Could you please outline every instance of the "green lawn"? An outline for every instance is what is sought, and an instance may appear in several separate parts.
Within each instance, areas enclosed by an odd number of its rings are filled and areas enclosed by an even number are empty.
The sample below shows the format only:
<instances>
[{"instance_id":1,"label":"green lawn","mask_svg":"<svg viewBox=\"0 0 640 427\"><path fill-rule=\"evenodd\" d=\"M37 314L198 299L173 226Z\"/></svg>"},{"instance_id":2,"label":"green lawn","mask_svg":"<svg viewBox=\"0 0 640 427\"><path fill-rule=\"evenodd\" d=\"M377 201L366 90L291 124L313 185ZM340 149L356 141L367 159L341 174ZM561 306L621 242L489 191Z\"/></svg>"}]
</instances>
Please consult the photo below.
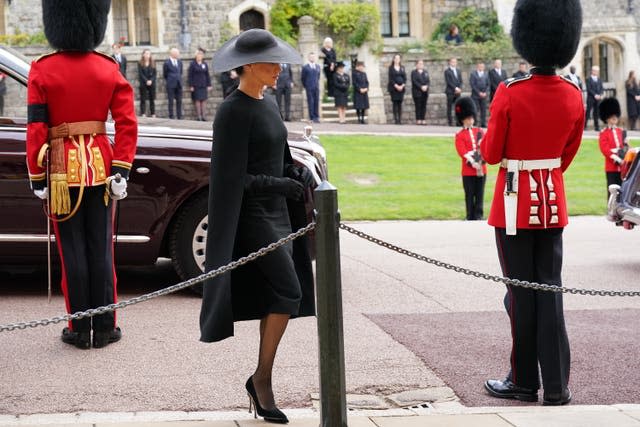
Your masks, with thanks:
<instances>
[{"instance_id":1,"label":"green lawn","mask_svg":"<svg viewBox=\"0 0 640 427\"><path fill-rule=\"evenodd\" d=\"M340 209L343 219L352 220L413 219L461 219L465 217L464 196L460 174L460 159L455 151L453 137L346 136L324 135L320 138L327 151L330 182L338 188ZM571 167L565 175L570 215L596 214L601 216L605 211L605 178L603 168L603 159L595 140L585 140ZM490 166L485 193L485 217L488 213L495 183L496 166Z\"/></svg>"}]
</instances>

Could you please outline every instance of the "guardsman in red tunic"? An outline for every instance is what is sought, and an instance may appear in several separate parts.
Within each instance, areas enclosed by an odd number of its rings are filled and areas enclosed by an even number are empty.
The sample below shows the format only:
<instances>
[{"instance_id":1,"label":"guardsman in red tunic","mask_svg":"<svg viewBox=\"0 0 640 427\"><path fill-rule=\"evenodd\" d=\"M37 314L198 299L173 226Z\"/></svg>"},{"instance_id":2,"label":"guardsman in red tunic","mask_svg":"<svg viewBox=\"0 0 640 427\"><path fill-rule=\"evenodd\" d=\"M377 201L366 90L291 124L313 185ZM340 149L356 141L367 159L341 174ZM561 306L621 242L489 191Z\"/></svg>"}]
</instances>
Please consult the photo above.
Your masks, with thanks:
<instances>
[{"instance_id":1,"label":"guardsman in red tunic","mask_svg":"<svg viewBox=\"0 0 640 427\"><path fill-rule=\"evenodd\" d=\"M483 134L482 129L477 127L473 127L476 114L476 109L475 102L469 97L462 97L456 103L454 108L457 119L462 124L463 128L456 134L455 141L456 150L462 159L462 168L461 172L465 195L466 213L466 220L481 220L483 217L483 200L487 169L486 164L481 155L480 144Z\"/></svg>"},{"instance_id":2,"label":"guardsman in red tunic","mask_svg":"<svg viewBox=\"0 0 640 427\"><path fill-rule=\"evenodd\" d=\"M530 75L509 80L500 85L491 105L491 116L483 143L483 156L489 164L500 164L488 223L494 227L499 258L504 277L561 286L562 232L568 221L563 175L577 153L581 141L585 118L580 89L569 80L555 74L557 69L566 66L574 56L580 39L582 14L579 0L518 0L515 6L511 33L515 50L532 65ZM540 385L539 366L544 390L543 405L562 405L572 400L568 385L570 365L570 349L564 321L562 294L507 286L507 300L512 334L511 371L504 380L487 380L484 386L491 396L537 402Z\"/></svg>"},{"instance_id":3,"label":"guardsman in red tunic","mask_svg":"<svg viewBox=\"0 0 640 427\"><path fill-rule=\"evenodd\" d=\"M599 134L599 143L600 149L605 159L605 169L607 185L607 201L609 198L609 186L613 184L621 185L622 181L621 176L621 165L628 149L628 144L626 140L626 131L621 128L617 127L618 121L621 114L620 103L614 98L607 98L600 103L599 112L600 119L607 125Z\"/></svg>"},{"instance_id":4,"label":"guardsman in red tunic","mask_svg":"<svg viewBox=\"0 0 640 427\"><path fill-rule=\"evenodd\" d=\"M93 50L103 40L111 0L42 0L45 36L56 51L32 62L28 84L27 159L30 181L35 194L47 202L47 209L53 223L62 266L62 287L68 313L72 313L116 302L116 282L113 258L113 222L115 201L126 197L127 181L137 144L137 126L131 85L120 74L118 64L111 58ZM62 341L80 348L103 347L120 339L121 331L116 325L115 313L111 312L93 317L74 320L63 330ZM115 124L115 139L113 144L106 135L105 123L110 112Z\"/></svg>"}]
</instances>

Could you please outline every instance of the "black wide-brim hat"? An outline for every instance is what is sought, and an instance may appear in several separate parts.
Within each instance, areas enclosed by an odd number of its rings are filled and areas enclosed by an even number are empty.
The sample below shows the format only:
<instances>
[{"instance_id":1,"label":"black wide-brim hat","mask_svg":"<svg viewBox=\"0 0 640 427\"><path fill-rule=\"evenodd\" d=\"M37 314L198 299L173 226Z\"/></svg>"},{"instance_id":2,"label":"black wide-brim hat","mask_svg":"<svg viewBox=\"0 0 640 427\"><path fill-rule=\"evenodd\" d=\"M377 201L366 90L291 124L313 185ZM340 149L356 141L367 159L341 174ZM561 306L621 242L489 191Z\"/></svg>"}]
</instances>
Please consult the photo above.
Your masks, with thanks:
<instances>
[{"instance_id":1,"label":"black wide-brim hat","mask_svg":"<svg viewBox=\"0 0 640 427\"><path fill-rule=\"evenodd\" d=\"M104 37L107 25L107 20L112 0L42 0L44 32L49 43L54 49L68 50L91 51L101 44Z\"/></svg>"},{"instance_id":2,"label":"black wide-brim hat","mask_svg":"<svg viewBox=\"0 0 640 427\"><path fill-rule=\"evenodd\" d=\"M213 71L217 73L222 72L229 71L244 65L256 63L273 63L302 64L302 59L301 54L295 49L287 43L272 34L268 31L260 29L251 29L245 31L228 41L222 46L218 50L213 57Z\"/></svg>"},{"instance_id":3,"label":"black wide-brim hat","mask_svg":"<svg viewBox=\"0 0 640 427\"><path fill-rule=\"evenodd\" d=\"M619 103L616 98L607 98L602 100L599 106L599 116L602 121L606 123L608 119L612 116L621 117L621 108Z\"/></svg>"},{"instance_id":4,"label":"black wide-brim hat","mask_svg":"<svg viewBox=\"0 0 640 427\"><path fill-rule=\"evenodd\" d=\"M575 55L580 39L582 23L582 8L579 0L518 0L514 8L511 33L514 48L521 56L531 64L538 67L544 67L563 68L572 60Z\"/></svg>"},{"instance_id":5,"label":"black wide-brim hat","mask_svg":"<svg viewBox=\"0 0 640 427\"><path fill-rule=\"evenodd\" d=\"M459 122L469 117L476 117L477 112L475 102L469 97L460 97L456 102L454 108L455 113L456 117Z\"/></svg>"}]
</instances>

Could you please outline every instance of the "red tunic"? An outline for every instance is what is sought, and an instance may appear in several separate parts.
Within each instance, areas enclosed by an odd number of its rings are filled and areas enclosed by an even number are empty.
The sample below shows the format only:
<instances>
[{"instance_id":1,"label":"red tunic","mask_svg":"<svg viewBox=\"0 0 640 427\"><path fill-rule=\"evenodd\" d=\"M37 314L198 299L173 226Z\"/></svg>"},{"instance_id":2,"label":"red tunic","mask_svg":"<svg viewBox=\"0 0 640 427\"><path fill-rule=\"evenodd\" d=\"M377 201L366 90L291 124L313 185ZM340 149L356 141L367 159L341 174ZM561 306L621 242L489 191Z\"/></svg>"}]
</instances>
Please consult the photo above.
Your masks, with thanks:
<instances>
[{"instance_id":1,"label":"red tunic","mask_svg":"<svg viewBox=\"0 0 640 427\"><path fill-rule=\"evenodd\" d=\"M491 115L482 146L483 157L490 164L497 164L504 158L515 160L537 160L561 158L561 168L519 172L516 228L535 229L564 227L568 222L568 217L563 178L563 172L567 169L577 152L581 141L585 117L580 90L570 81L555 75L532 74L526 77L508 80L505 85L500 85L491 105ZM495 227L505 228L504 194L506 169L500 168L496 182L494 196L488 222Z\"/></svg>"},{"instance_id":2,"label":"red tunic","mask_svg":"<svg viewBox=\"0 0 640 427\"><path fill-rule=\"evenodd\" d=\"M103 185L108 176L118 173L127 178L135 155L137 140L137 121L134 108L132 87L120 73L118 65L112 58L96 52L59 51L39 58L31 64L28 85L28 102L31 113L27 127L27 162L32 188L43 188L46 184L45 170L38 159L42 146L48 142L48 128L65 123L88 121L106 122L110 111L116 130L114 144L105 134L84 135L86 147L85 154L88 166L84 179L87 186ZM80 162L79 139L65 138L65 159L69 186L80 186L79 166Z\"/></svg>"},{"instance_id":3,"label":"red tunic","mask_svg":"<svg viewBox=\"0 0 640 427\"><path fill-rule=\"evenodd\" d=\"M615 128L607 127L601 131L599 137L599 143L600 149L605 158L605 172L620 172L621 168L620 164L616 163L611 156L618 156L618 150L624 147L623 135L623 130L620 128ZM617 135L617 141L615 137ZM614 136L614 131L616 135Z\"/></svg>"},{"instance_id":4,"label":"red tunic","mask_svg":"<svg viewBox=\"0 0 640 427\"><path fill-rule=\"evenodd\" d=\"M480 151L480 145L478 139L478 133L482 134L482 129L476 127L471 129L471 135L470 133L470 129L466 128L461 129L456 135L455 142L456 149L459 155L462 159L462 163L461 176L477 176L477 169L470 164L474 151ZM483 163L482 168L483 175L486 175L487 171L487 166Z\"/></svg>"}]
</instances>

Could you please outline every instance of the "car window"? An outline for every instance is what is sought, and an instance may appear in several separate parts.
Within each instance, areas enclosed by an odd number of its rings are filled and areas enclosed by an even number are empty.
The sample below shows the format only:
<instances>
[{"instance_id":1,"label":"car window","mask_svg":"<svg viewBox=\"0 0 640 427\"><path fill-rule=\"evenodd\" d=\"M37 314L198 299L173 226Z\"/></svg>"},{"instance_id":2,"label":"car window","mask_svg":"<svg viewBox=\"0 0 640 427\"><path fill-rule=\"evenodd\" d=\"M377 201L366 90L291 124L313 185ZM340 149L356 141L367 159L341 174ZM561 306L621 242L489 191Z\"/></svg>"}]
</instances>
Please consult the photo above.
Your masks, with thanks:
<instances>
[{"instance_id":1,"label":"car window","mask_svg":"<svg viewBox=\"0 0 640 427\"><path fill-rule=\"evenodd\" d=\"M27 114L27 91L25 86L20 82L16 80L11 76L4 73L0 72L0 117L7 117L12 118L19 117L26 118Z\"/></svg>"}]
</instances>

